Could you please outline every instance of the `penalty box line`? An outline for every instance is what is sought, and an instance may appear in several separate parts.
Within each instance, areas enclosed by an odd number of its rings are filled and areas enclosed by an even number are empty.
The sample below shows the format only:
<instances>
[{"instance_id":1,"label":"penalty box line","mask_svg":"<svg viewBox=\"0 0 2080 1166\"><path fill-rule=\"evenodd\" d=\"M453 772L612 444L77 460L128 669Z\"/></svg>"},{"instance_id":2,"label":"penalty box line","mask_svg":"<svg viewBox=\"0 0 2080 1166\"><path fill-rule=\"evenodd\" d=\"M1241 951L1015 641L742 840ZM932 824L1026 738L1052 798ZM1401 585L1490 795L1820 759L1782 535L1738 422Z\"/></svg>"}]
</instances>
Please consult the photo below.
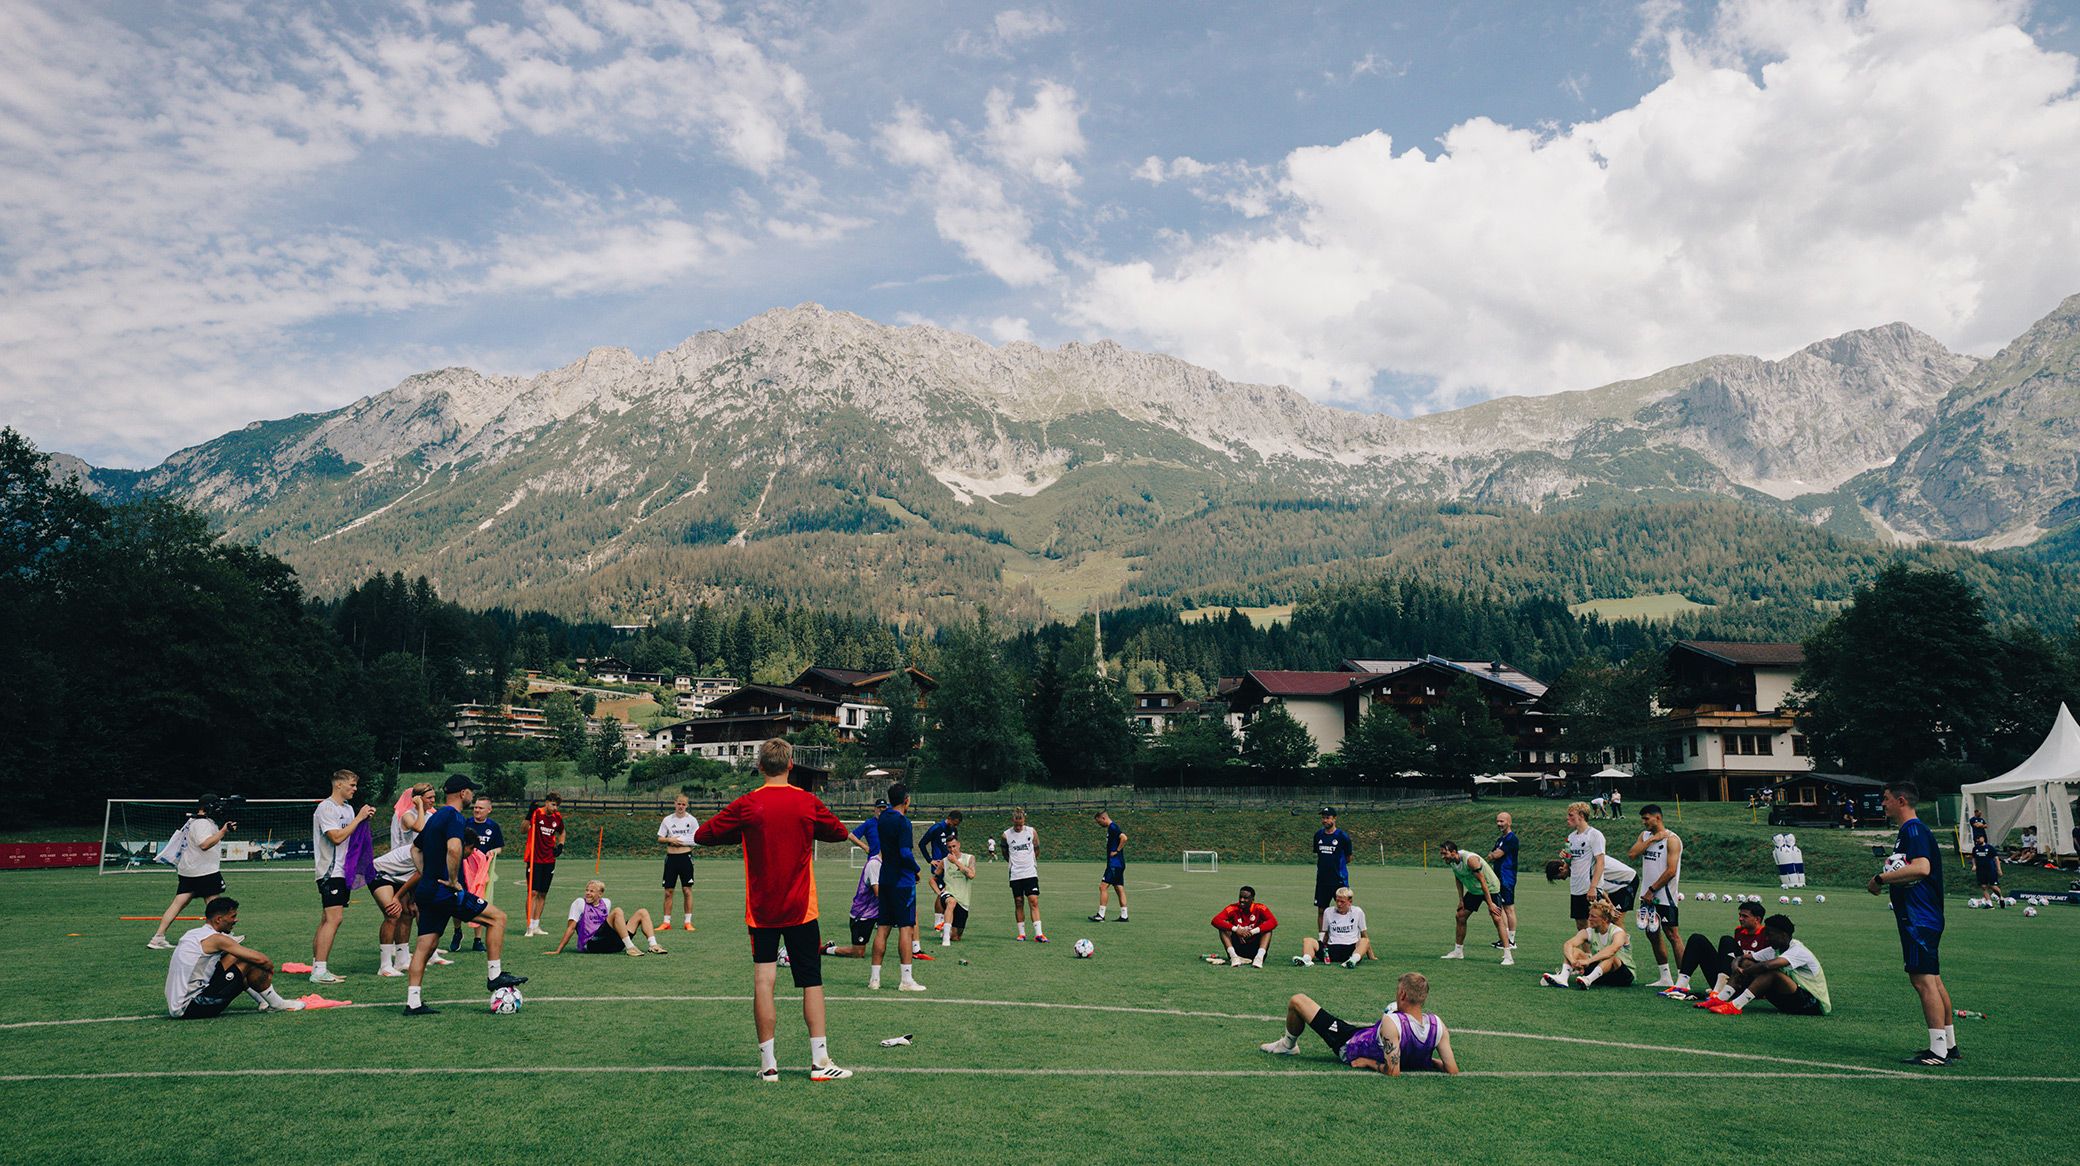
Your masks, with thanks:
<instances>
[{"instance_id":1,"label":"penalty box line","mask_svg":"<svg viewBox=\"0 0 2080 1166\"><path fill-rule=\"evenodd\" d=\"M251 1068L123 1071L0 1075L0 1084L12 1084L309 1077L397 1076L445 1076L650 1075L690 1073L753 1075L753 1070L746 1065L694 1065L610 1066L520 1066L430 1067L402 1066ZM1332 1082L1346 1075L1330 1073L1326 1064L1319 1068L1236 1070L939 1066L882 1066L854 1068L859 1075L952 1075L1008 1077L1112 1077L1176 1079L1301 1078ZM1572 1071L1567 1076L1584 1078L1717 1080L1736 1079L1793 1080L1871 1080L1869 1072L1782 1072L1755 1070L1668 1072L1649 1070ZM1946 1074L1901 1074L1909 1081L2077 1084L2080 1077L2000 1076L1961 1076ZM1472 1070L1458 1075L1467 1078L1553 1079L1551 1070ZM1405 1079L1447 1078L1446 1073L1414 1072L1403 1075Z\"/></svg>"},{"instance_id":2,"label":"penalty box line","mask_svg":"<svg viewBox=\"0 0 2080 1166\"><path fill-rule=\"evenodd\" d=\"M1918 1078L1921 1074L1897 1069L1758 1054L1512 1031L1454 1028L1463 1035L1540 1041L1658 1053L1672 1053L1775 1064L1887 1078ZM1247 1014L1201 1010L1055 1002L1029 1002L947 997L842 996L826 995L827 1002L939 1005L1054 1010L1278 1023L1283 1015ZM534 997L534 1003L745 1003L752 998L741 995L595 995ZM34 1028L149 1021L161 1016L145 1015L0 1023L0 1031ZM396 1008L402 1005L395 1001L338 1005L342 1009ZM432 1000L440 1006L482 1005L478 998ZM776 996L776 1002L797 1002L800 996Z\"/></svg>"}]
</instances>

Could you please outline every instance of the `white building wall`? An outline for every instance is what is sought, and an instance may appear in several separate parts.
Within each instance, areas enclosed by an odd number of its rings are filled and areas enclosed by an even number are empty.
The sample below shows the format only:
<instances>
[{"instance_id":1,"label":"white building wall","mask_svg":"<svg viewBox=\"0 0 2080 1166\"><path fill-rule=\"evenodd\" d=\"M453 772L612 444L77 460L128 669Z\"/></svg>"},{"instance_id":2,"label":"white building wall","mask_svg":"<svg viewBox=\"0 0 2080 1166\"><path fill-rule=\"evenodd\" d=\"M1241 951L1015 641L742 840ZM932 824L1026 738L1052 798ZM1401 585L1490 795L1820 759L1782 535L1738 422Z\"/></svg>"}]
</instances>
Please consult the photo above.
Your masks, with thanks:
<instances>
[{"instance_id":1,"label":"white building wall","mask_svg":"<svg viewBox=\"0 0 2080 1166\"><path fill-rule=\"evenodd\" d=\"M1797 670L1788 668L1756 668L1755 672L1757 711L1774 711L1782 708L1785 700L1796 682Z\"/></svg>"},{"instance_id":2,"label":"white building wall","mask_svg":"<svg viewBox=\"0 0 2080 1166\"><path fill-rule=\"evenodd\" d=\"M1339 752L1345 734L1343 702L1339 695L1334 701L1302 698L1283 698L1282 702L1287 712L1308 730L1319 753Z\"/></svg>"}]
</instances>

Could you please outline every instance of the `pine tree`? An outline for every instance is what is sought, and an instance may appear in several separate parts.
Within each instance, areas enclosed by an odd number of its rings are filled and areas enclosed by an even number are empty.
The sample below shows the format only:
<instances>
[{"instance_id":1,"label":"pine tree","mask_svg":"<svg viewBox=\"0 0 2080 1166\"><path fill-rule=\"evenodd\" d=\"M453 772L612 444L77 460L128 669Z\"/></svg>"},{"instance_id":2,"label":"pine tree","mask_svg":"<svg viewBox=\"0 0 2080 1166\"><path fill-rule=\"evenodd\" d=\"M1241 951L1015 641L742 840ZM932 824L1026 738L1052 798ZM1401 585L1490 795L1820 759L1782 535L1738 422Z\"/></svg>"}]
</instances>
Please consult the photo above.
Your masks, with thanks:
<instances>
[{"instance_id":1,"label":"pine tree","mask_svg":"<svg viewBox=\"0 0 2080 1166\"><path fill-rule=\"evenodd\" d=\"M1065 747L1056 754L1061 758L1050 772L1056 785L1077 786L1107 784L1127 777L1138 745L1128 721L1124 697L1117 685L1100 676L1092 665L1085 664L1066 676L1048 739Z\"/></svg>"},{"instance_id":2,"label":"pine tree","mask_svg":"<svg viewBox=\"0 0 2080 1166\"><path fill-rule=\"evenodd\" d=\"M1428 763L1429 747L1402 712L1383 701L1371 705L1344 741L1341 758L1343 768L1373 782L1393 782L1402 772L1424 772Z\"/></svg>"},{"instance_id":3,"label":"pine tree","mask_svg":"<svg viewBox=\"0 0 2080 1166\"><path fill-rule=\"evenodd\" d=\"M1431 709L1425 721L1425 734L1430 746L1430 771L1449 782L1471 784L1475 777L1498 772L1507 767L1514 752L1514 741L1504 726L1494 717L1477 680L1461 676L1447 687L1441 702Z\"/></svg>"},{"instance_id":4,"label":"pine tree","mask_svg":"<svg viewBox=\"0 0 2080 1166\"><path fill-rule=\"evenodd\" d=\"M1317 756L1317 746L1306 728L1279 703L1272 703L1256 715L1244 728L1244 757L1257 769L1274 772L1299 769L1313 764Z\"/></svg>"},{"instance_id":5,"label":"pine tree","mask_svg":"<svg viewBox=\"0 0 2080 1166\"><path fill-rule=\"evenodd\" d=\"M881 683L876 694L883 707L871 715L864 734L864 745L867 757L907 766L911 754L916 748L920 733L919 689L906 668L899 667L889 678Z\"/></svg>"},{"instance_id":6,"label":"pine tree","mask_svg":"<svg viewBox=\"0 0 2080 1166\"><path fill-rule=\"evenodd\" d=\"M931 727L927 734L921 768L926 779L947 788L993 789L1004 783L1029 780L1040 770L1033 743L1020 712L1016 676L1006 669L987 611L983 611L973 624L950 628L931 706Z\"/></svg>"}]
</instances>

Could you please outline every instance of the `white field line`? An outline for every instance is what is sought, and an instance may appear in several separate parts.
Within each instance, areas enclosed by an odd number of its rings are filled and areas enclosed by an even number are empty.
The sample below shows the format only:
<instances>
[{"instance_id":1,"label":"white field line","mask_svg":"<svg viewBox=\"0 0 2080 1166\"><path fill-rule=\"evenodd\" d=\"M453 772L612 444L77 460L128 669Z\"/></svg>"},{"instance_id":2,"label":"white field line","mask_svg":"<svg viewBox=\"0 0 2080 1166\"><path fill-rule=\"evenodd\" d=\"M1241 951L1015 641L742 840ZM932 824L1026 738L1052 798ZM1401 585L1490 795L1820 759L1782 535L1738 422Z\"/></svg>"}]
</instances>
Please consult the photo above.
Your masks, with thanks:
<instances>
[{"instance_id":1,"label":"white field line","mask_svg":"<svg viewBox=\"0 0 2080 1166\"><path fill-rule=\"evenodd\" d=\"M1454 1030L1464 1035L1576 1044L1644 1052L1672 1053L1827 1070L1854 1076L1918 1079L1926 1074L1899 1069L1756 1054L1535 1033L1461 1028ZM1278 1023L1284 1016L1180 1009L1051 1002L1031 1002L941 997L899 997L892 994L861 997L826 996L828 1003L867 1003L1037 1009ZM746 1003L751 997L739 995L628 995L624 996L542 996L531 998L533 1003ZM138 1022L162 1019L162 1014L0 1023L0 1031L108 1023ZM1970 1077L1974 1080L2063 1082L2080 1078L2038 1077ZM438 1006L483 1007L481 997L429 1001ZM341 1005L342 1009L402 1008L398 1001ZM776 1003L798 1002L799 997L779 996ZM1604 1075L1631 1076L1632 1071L1612 1071ZM1073 1075L1099 1070L1062 1070ZM1163 1075L1156 1071L1140 1071L1138 1075ZM45 1079L2 1077L6 1080Z\"/></svg>"},{"instance_id":2,"label":"white field line","mask_svg":"<svg viewBox=\"0 0 2080 1166\"><path fill-rule=\"evenodd\" d=\"M29 1074L0 1074L0 1083L19 1083L341 1076L505 1076L711 1073L753 1075L751 1067L740 1065L577 1066L332 1067L248 1068ZM1087 1068L1033 1068L954 1066L893 1066L855 1069L867 1075L946 1075L1014 1077L1253 1078L1304 1078L1334 1080L1337 1075L1325 1073L1322 1068L1299 1069L1226 1070ZM1870 1080L1868 1072L1787 1073L1768 1071L1665 1072L1650 1070L1570 1071L1569 1077L1640 1079L1797 1079ZM1992 1076L1959 1076L1947 1074L1903 1074L1908 1081L2080 1084L2080 1077ZM1552 1070L1463 1071L1462 1077L1553 1079ZM1403 1075L1410 1079L1446 1079L1443 1073L1421 1072Z\"/></svg>"}]
</instances>

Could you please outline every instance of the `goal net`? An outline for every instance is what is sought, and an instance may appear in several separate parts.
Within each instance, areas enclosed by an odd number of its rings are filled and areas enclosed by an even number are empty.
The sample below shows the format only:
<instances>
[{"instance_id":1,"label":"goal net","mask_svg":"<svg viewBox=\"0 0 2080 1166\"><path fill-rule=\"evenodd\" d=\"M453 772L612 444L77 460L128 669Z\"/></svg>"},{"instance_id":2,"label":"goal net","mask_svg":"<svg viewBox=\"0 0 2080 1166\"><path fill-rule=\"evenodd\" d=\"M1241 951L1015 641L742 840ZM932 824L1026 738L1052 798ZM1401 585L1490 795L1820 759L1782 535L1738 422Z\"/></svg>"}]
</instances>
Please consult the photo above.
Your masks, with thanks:
<instances>
[{"instance_id":1,"label":"goal net","mask_svg":"<svg viewBox=\"0 0 2080 1166\"><path fill-rule=\"evenodd\" d=\"M820 840L815 843L815 858L818 863L841 864L855 871L864 869L868 856L865 850L851 841L849 836L863 823L859 820L844 820L843 824L848 832L848 839L840 842L824 842ZM923 834L931 825L930 821L911 819L913 852L921 866L925 861L921 840Z\"/></svg>"},{"instance_id":2,"label":"goal net","mask_svg":"<svg viewBox=\"0 0 2080 1166\"><path fill-rule=\"evenodd\" d=\"M314 870L312 814L319 799L251 799L228 816L237 824L217 846L225 873L257 871L296 871L310 877ZM160 872L172 876L175 867L155 860L189 819L197 803L193 800L121 800L107 801L99 874ZM388 815L379 808L372 822L380 849L388 849Z\"/></svg>"},{"instance_id":3,"label":"goal net","mask_svg":"<svg viewBox=\"0 0 2080 1166\"><path fill-rule=\"evenodd\" d=\"M1215 873L1218 869L1218 855L1216 851L1208 850L1184 850L1183 855L1183 868L1186 873Z\"/></svg>"}]
</instances>

